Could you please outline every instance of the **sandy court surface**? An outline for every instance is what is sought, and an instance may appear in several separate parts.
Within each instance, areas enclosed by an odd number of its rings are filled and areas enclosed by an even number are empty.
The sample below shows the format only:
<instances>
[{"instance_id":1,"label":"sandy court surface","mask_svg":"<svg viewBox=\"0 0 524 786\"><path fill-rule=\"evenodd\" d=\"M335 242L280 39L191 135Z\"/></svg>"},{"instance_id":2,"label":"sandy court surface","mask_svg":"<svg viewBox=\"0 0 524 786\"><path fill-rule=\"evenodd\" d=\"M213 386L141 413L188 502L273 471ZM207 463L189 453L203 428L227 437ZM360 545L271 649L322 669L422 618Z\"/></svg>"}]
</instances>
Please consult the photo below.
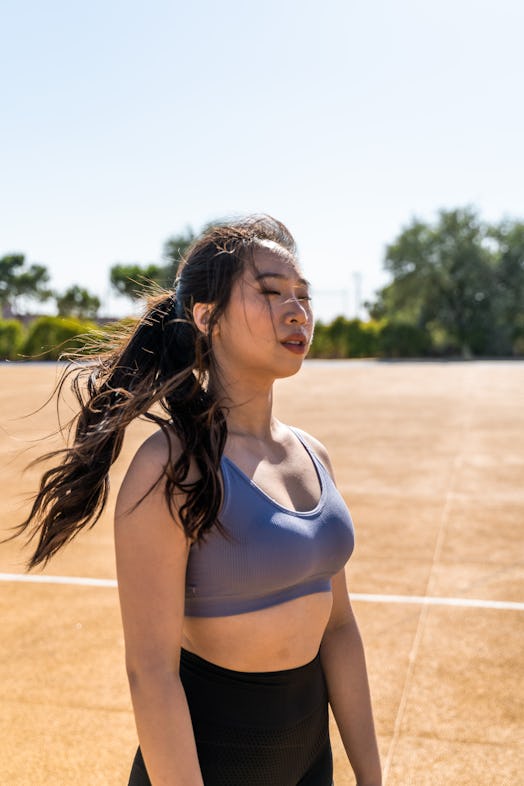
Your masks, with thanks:
<instances>
[{"instance_id":1,"label":"sandy court surface","mask_svg":"<svg viewBox=\"0 0 524 786\"><path fill-rule=\"evenodd\" d=\"M311 362L295 378L278 383L275 410L282 419L313 433L329 448L340 488L351 509L357 532L357 548L346 572L365 644L387 786L513 786L524 781L524 704L523 699L524 653L524 362L421 363ZM24 555L18 542L0 548L0 606L3 645L0 649L0 785L8 786L118 786L126 784L136 739L125 674L117 594L115 587L15 582L4 574L22 574ZM47 399L56 377L55 365L0 365L0 452L2 464L1 530L20 520L23 496L33 489L39 471L21 469L43 449L33 441L56 430L56 413L52 405L22 420ZM111 514L115 492L134 450L151 428L140 423L127 435L122 455L112 473L113 493L104 519L54 559L43 575L115 579ZM355 784L335 731L336 786Z\"/></svg>"}]
</instances>

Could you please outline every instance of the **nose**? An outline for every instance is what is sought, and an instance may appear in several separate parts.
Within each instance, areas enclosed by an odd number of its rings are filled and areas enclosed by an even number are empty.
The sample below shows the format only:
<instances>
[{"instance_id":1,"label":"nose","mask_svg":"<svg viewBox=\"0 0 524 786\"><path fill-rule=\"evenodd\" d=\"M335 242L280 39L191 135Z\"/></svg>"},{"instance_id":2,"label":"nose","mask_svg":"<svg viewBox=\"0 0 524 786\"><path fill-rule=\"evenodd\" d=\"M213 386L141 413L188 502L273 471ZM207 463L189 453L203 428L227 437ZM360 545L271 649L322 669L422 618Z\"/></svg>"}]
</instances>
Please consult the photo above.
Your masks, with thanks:
<instances>
[{"instance_id":1,"label":"nose","mask_svg":"<svg viewBox=\"0 0 524 786\"><path fill-rule=\"evenodd\" d=\"M304 325L308 323L309 319L309 315L307 307L305 307L303 303L295 297L293 297L286 301L286 308L285 319L288 324L299 324Z\"/></svg>"}]
</instances>

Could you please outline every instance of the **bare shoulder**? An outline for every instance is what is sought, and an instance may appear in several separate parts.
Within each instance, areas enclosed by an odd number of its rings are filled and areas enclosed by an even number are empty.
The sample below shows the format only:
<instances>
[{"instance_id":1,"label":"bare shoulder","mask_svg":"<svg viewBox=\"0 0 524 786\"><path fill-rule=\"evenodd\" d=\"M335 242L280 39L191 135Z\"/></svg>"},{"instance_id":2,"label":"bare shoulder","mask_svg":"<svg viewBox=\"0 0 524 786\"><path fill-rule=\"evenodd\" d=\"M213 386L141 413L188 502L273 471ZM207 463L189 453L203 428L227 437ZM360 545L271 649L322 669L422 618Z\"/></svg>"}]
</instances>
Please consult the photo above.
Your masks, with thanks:
<instances>
[{"instance_id":1,"label":"bare shoulder","mask_svg":"<svg viewBox=\"0 0 524 786\"><path fill-rule=\"evenodd\" d=\"M330 475L334 478L334 470L327 449L324 444L314 437L301 429L294 427L294 430L297 431L307 444L314 452L328 471Z\"/></svg>"},{"instance_id":2,"label":"bare shoulder","mask_svg":"<svg viewBox=\"0 0 524 786\"><path fill-rule=\"evenodd\" d=\"M136 452L129 466L119 491L116 506L116 517L135 505L154 487L163 493L164 485L162 481L165 468L169 460L174 461L179 457L182 447L179 439L173 431L165 432L159 429L144 441ZM156 495L152 493L152 500Z\"/></svg>"},{"instance_id":3,"label":"bare shoulder","mask_svg":"<svg viewBox=\"0 0 524 786\"><path fill-rule=\"evenodd\" d=\"M175 460L179 456L182 449L181 441L173 430L165 431L159 428L141 444L136 452L130 465L129 470L133 470L137 465L142 470L147 470L148 468L152 471L165 466L170 456Z\"/></svg>"}]
</instances>

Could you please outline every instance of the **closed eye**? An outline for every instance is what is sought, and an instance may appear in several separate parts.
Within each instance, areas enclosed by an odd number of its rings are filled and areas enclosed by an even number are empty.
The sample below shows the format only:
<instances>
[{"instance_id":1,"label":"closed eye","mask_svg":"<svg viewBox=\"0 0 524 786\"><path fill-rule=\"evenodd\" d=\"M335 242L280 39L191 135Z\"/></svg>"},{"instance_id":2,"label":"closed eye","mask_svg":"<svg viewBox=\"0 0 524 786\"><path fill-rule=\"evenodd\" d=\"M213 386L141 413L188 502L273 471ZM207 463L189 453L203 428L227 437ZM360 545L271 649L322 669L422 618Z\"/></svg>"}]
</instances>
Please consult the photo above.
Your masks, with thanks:
<instances>
[{"instance_id":1,"label":"closed eye","mask_svg":"<svg viewBox=\"0 0 524 786\"><path fill-rule=\"evenodd\" d=\"M275 290L264 289L260 291L262 292L261 293L267 296L273 295L278 296L282 295L281 294L280 292ZM303 295L299 295L297 296L297 300L310 302L312 298L309 294L305 294Z\"/></svg>"}]
</instances>

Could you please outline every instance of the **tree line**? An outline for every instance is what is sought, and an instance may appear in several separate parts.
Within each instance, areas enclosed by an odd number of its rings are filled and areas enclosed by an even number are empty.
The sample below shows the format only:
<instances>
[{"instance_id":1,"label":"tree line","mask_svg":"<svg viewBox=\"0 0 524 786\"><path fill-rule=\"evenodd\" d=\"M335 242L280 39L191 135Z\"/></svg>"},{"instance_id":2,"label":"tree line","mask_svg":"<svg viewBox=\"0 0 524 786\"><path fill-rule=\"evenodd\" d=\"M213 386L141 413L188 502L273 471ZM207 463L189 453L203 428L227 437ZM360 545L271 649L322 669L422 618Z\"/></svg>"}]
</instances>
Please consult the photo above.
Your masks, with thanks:
<instances>
[{"instance_id":1,"label":"tree line","mask_svg":"<svg viewBox=\"0 0 524 786\"><path fill-rule=\"evenodd\" d=\"M96 319L101 306L101 301L97 295L76 284L61 293L54 290L49 286L50 275L46 267L40 264L27 265L24 254L11 254L0 258L0 304L3 318L20 317L24 312L24 305L28 302L45 302L54 301L59 316L81 319ZM138 300L143 296L145 287L156 285L167 288L173 285L182 256L195 238L193 230L189 227L182 232L168 239L163 246L163 263L139 264L116 264L110 268L109 277L111 286L115 293L133 300Z\"/></svg>"},{"instance_id":2,"label":"tree line","mask_svg":"<svg viewBox=\"0 0 524 786\"><path fill-rule=\"evenodd\" d=\"M524 222L508 218L497 223L484 222L473 207L440 210L433 223L414 218L385 249L384 266L391 276L391 282L380 290L372 301L365 304L371 318L366 321L339 316L328 324L317 322L310 357L334 357L515 356L524 356ZM55 357L74 336L94 329L100 306L100 298L77 284L59 294L49 287L50 276L44 265L28 265L22 254L11 254L0 259L0 304L4 318L0 323L0 357L33 356L47 350L46 357ZM132 300L142 299L145 291L155 285L167 288L172 287L182 256L195 238L195 233L189 228L168 239L163 247L163 262L146 264L115 264L109 272L111 286L116 293ZM38 317L25 328L21 324L21 305L30 302L44 302L55 299L58 317Z\"/></svg>"}]
</instances>

